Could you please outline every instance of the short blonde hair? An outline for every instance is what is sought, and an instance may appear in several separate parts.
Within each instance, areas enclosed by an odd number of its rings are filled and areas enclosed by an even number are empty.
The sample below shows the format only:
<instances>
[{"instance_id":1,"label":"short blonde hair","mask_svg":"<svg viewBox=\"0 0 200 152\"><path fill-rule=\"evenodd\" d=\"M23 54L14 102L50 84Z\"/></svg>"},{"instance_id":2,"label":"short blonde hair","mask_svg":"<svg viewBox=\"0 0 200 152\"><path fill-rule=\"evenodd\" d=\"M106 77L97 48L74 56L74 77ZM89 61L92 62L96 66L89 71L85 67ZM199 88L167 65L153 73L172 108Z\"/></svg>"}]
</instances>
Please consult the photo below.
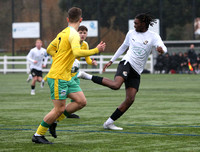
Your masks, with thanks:
<instances>
[{"instance_id":1,"label":"short blonde hair","mask_svg":"<svg viewBox=\"0 0 200 152\"><path fill-rule=\"evenodd\" d=\"M34 42L40 41L42 44L42 40L40 39L36 39L36 41Z\"/></svg>"}]
</instances>

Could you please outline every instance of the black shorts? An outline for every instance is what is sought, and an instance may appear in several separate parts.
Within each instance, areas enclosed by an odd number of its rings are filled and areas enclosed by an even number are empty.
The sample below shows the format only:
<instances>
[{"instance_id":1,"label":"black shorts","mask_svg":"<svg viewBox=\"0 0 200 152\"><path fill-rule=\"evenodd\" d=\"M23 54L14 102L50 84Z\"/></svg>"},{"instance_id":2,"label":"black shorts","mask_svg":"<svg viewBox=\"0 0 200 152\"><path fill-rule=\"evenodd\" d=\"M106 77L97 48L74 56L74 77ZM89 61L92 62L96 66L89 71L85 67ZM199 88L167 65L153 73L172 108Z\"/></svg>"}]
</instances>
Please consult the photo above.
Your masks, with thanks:
<instances>
[{"instance_id":1,"label":"black shorts","mask_svg":"<svg viewBox=\"0 0 200 152\"><path fill-rule=\"evenodd\" d=\"M32 77L39 76L37 77L42 77L42 71L40 71L35 69L31 69L31 73Z\"/></svg>"},{"instance_id":2,"label":"black shorts","mask_svg":"<svg viewBox=\"0 0 200 152\"><path fill-rule=\"evenodd\" d=\"M120 76L124 78L125 87L127 88L132 87L130 88L135 88L138 92L139 88L140 82L140 76L131 66L129 62L127 62L124 66L125 60L124 60L119 63L115 77L118 76Z\"/></svg>"}]
</instances>

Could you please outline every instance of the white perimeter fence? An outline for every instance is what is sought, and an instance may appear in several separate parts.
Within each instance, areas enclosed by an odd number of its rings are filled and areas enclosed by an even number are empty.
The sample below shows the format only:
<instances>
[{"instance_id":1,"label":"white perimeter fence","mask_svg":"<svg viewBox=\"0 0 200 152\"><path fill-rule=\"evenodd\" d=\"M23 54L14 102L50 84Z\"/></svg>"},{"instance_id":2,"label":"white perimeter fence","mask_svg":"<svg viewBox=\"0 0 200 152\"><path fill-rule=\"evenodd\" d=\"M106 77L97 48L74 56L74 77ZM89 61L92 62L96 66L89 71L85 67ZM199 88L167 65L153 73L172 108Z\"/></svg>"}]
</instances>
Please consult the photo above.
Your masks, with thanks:
<instances>
[{"instance_id":1,"label":"white perimeter fence","mask_svg":"<svg viewBox=\"0 0 200 152\"><path fill-rule=\"evenodd\" d=\"M5 74L9 72L24 72L29 73L30 71L29 65L29 61L27 61L26 56L0 56L0 73L4 73ZM86 65L86 62L84 61L80 61L81 64L80 69L81 70L88 72L96 72L101 74L103 69L104 64L106 64L112 57L112 55L101 55L97 56L91 56L91 60L93 58L97 61L98 65L97 67L89 66L86 68L84 68L84 65ZM145 67L145 69L149 70L152 74L153 72L153 65L154 67L153 60L153 56L152 53L149 57ZM123 56L120 56L112 65L112 66L106 69L106 72L115 72L117 68L118 63L119 63ZM48 72L51 64L50 59L49 59L47 63L47 68L43 68L43 72Z\"/></svg>"}]
</instances>

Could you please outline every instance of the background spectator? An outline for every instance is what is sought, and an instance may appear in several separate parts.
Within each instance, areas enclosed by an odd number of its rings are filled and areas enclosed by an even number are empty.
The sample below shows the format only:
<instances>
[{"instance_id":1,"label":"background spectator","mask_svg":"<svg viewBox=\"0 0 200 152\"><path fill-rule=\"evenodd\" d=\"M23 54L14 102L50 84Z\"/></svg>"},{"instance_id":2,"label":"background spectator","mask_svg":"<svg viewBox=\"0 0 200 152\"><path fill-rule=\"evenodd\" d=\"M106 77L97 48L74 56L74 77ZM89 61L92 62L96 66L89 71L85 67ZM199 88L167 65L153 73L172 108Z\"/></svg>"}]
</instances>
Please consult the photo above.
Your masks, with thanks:
<instances>
[{"instance_id":1,"label":"background spectator","mask_svg":"<svg viewBox=\"0 0 200 152\"><path fill-rule=\"evenodd\" d=\"M197 72L199 75L200 71L200 52L197 57Z\"/></svg>"},{"instance_id":2,"label":"background spectator","mask_svg":"<svg viewBox=\"0 0 200 152\"><path fill-rule=\"evenodd\" d=\"M188 63L188 55L186 51L184 54L184 61L182 66L183 70L183 73L188 73L189 72Z\"/></svg>"},{"instance_id":3,"label":"background spectator","mask_svg":"<svg viewBox=\"0 0 200 152\"><path fill-rule=\"evenodd\" d=\"M184 65L184 61L185 63L184 57L182 52L179 52L178 59L178 65L177 69L178 73L182 74L183 73Z\"/></svg>"},{"instance_id":4,"label":"background spectator","mask_svg":"<svg viewBox=\"0 0 200 152\"><path fill-rule=\"evenodd\" d=\"M160 52L158 56L157 55L156 64L155 63L154 68L156 72L156 73L160 73L161 74L164 69L164 63L163 59L164 61L164 57Z\"/></svg>"},{"instance_id":5,"label":"background spectator","mask_svg":"<svg viewBox=\"0 0 200 152\"><path fill-rule=\"evenodd\" d=\"M172 73L176 73L179 65L178 58L179 58L177 54L174 52L173 52L171 57L170 55L170 72Z\"/></svg>"},{"instance_id":6,"label":"background spectator","mask_svg":"<svg viewBox=\"0 0 200 152\"><path fill-rule=\"evenodd\" d=\"M166 53L164 57L163 64L164 62L164 69L163 67L165 74L168 74L170 70L170 57L168 53Z\"/></svg>"},{"instance_id":7,"label":"background spectator","mask_svg":"<svg viewBox=\"0 0 200 152\"><path fill-rule=\"evenodd\" d=\"M194 44L192 44L191 43L190 48L188 51L188 62L190 62L194 70L194 73L196 73L197 67L197 54L195 53Z\"/></svg>"}]
</instances>

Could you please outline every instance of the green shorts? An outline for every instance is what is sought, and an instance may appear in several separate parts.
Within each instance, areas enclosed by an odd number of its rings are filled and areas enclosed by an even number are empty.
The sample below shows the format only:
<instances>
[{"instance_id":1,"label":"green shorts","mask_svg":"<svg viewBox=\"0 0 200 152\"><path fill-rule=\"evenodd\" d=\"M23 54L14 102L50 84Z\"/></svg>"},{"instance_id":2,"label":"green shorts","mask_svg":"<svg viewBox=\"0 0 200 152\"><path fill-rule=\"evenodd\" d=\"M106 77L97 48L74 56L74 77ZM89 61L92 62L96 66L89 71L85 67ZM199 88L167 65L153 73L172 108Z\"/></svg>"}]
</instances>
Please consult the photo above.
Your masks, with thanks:
<instances>
[{"instance_id":1,"label":"green shorts","mask_svg":"<svg viewBox=\"0 0 200 152\"><path fill-rule=\"evenodd\" d=\"M71 78L80 86L80 79L77 77L78 73L77 71L77 74ZM71 98L71 102L74 102L76 100L72 100Z\"/></svg>"},{"instance_id":2,"label":"green shorts","mask_svg":"<svg viewBox=\"0 0 200 152\"><path fill-rule=\"evenodd\" d=\"M78 73L77 71L77 74L71 78L79 85L80 85L80 79L77 77Z\"/></svg>"},{"instance_id":3,"label":"green shorts","mask_svg":"<svg viewBox=\"0 0 200 152\"><path fill-rule=\"evenodd\" d=\"M48 84L50 88L51 98L52 99L61 100L65 100L70 93L72 93L82 91L79 85L72 79L69 81L67 81L59 79L55 79L47 78Z\"/></svg>"}]
</instances>

